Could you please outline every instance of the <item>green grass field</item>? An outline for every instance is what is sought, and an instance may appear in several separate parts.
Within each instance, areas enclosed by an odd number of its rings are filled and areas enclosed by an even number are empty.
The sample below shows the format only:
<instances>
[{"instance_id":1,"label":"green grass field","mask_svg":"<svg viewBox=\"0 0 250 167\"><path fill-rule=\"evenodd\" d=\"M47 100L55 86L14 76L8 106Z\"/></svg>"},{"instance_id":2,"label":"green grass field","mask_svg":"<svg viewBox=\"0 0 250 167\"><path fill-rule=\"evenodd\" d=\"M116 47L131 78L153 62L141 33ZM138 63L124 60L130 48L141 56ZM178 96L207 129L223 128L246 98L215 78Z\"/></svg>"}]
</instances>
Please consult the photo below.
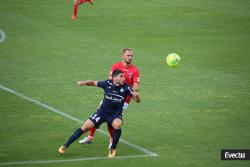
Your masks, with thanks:
<instances>
[{"instance_id":1,"label":"green grass field","mask_svg":"<svg viewBox=\"0 0 250 167\"><path fill-rule=\"evenodd\" d=\"M84 161L32 164L19 164L7 166L37 166L62 167L66 166L75 167L85 166L92 167L114 166L125 167L131 166L156 167L168 166L211 167L217 166L226 167L237 167L250 166L249 161L220 161L220 152L221 148L250 148L250 74L249 58L250 52L250 1L246 0L178 0L174 1L166 0L147 1L143 0L96 0L93 6L85 4L79 7L77 22L69 20L73 10L72 1L46 0L37 1L25 0L0 0L0 27L6 34L7 38L0 46L0 84L82 120L88 118L96 109L103 95L102 89L87 87L76 88L75 81L89 79L102 80L107 78L111 64L121 60L120 52L123 47L133 47L135 56L133 63L137 65L141 72L141 82L140 93L143 101L139 105L132 103L124 115L124 121L122 138L134 144L138 145L159 155L155 157L140 157L136 158L88 160ZM80 145L75 142L65 155L58 155L57 150L80 124L59 115L4 90L0 88L0 166L4 166L8 162L17 162L53 160L64 160L107 156L108 137L97 132L93 145ZM119 143L118 150L118 156L128 156L143 155L141 151L134 149L123 143ZM181 57L182 61L179 67L175 68L168 67L165 62L166 55L173 52L178 53ZM106 132L106 124L101 127Z\"/></svg>"}]
</instances>

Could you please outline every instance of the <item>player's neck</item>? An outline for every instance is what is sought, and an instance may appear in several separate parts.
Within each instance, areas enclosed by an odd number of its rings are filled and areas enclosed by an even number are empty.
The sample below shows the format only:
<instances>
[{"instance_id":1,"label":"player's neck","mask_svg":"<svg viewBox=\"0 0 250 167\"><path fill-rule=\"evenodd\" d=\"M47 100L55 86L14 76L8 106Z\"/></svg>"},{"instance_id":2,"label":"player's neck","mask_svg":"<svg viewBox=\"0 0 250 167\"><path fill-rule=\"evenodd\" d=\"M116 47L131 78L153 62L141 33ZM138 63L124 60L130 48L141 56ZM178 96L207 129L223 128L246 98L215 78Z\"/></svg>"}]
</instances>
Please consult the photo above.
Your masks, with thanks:
<instances>
[{"instance_id":1,"label":"player's neck","mask_svg":"<svg viewBox=\"0 0 250 167\"><path fill-rule=\"evenodd\" d=\"M121 85L113 80L113 84L116 86L120 86Z\"/></svg>"},{"instance_id":2,"label":"player's neck","mask_svg":"<svg viewBox=\"0 0 250 167\"><path fill-rule=\"evenodd\" d=\"M129 64L123 61L122 63L124 67L128 68L131 64Z\"/></svg>"}]
</instances>

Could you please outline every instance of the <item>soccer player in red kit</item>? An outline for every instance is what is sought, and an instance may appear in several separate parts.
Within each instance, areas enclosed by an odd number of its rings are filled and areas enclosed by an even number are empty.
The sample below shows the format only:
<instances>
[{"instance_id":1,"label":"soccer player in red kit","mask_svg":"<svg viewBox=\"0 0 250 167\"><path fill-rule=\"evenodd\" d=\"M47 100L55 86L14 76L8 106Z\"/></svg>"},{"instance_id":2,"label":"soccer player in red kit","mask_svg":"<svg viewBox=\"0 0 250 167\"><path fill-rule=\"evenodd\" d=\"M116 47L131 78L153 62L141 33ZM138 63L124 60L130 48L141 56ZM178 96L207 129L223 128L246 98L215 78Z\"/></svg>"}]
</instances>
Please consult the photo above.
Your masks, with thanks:
<instances>
[{"instance_id":1,"label":"soccer player in red kit","mask_svg":"<svg viewBox=\"0 0 250 167\"><path fill-rule=\"evenodd\" d=\"M130 48L126 48L122 50L122 55L123 61L119 62L116 63L112 65L111 70L109 76L109 78L111 78L112 72L115 70L119 70L123 72L125 77L125 81L127 85L128 85L133 88L132 89L133 91L138 92L139 90L140 77L140 73L136 66L132 64L133 54L133 50ZM81 144L90 144L92 141L94 137L94 134L96 130L95 128L91 128L88 135L88 136L78 142ZM127 109L129 104L131 100L131 97L128 96L125 100L125 102L123 107L123 111ZM109 148L112 144L112 140L113 134L114 129L112 127L108 127L108 129L110 137L110 143Z\"/></svg>"},{"instance_id":2,"label":"soccer player in red kit","mask_svg":"<svg viewBox=\"0 0 250 167\"><path fill-rule=\"evenodd\" d=\"M71 17L72 20L76 20L77 17L76 14L77 16L78 6L84 3L91 3L89 4L93 5L93 0L74 0L74 12L72 16Z\"/></svg>"}]
</instances>

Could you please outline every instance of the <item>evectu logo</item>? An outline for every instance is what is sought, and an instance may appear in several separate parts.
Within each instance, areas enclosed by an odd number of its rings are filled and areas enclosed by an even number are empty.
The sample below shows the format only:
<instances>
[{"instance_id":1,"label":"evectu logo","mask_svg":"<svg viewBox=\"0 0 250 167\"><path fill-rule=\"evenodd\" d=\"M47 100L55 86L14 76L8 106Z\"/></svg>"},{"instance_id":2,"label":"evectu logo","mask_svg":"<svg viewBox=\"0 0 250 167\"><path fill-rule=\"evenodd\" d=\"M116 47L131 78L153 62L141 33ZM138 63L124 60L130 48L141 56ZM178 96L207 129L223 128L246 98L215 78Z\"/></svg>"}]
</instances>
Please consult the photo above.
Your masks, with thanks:
<instances>
[{"instance_id":1,"label":"evectu logo","mask_svg":"<svg viewBox=\"0 0 250 167\"><path fill-rule=\"evenodd\" d=\"M221 160L250 160L250 150L244 149L229 149L231 150L227 149L222 149L221 152Z\"/></svg>"}]
</instances>

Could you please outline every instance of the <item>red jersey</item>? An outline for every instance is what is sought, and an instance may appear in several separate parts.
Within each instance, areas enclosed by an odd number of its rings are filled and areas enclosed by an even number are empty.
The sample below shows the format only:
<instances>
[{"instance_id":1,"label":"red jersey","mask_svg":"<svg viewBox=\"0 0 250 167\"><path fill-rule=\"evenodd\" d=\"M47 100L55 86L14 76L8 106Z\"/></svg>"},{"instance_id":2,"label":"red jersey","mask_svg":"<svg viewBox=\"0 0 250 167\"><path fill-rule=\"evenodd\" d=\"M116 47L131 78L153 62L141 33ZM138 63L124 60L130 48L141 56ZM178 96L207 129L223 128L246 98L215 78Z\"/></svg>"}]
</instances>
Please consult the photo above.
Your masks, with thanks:
<instances>
[{"instance_id":1,"label":"red jersey","mask_svg":"<svg viewBox=\"0 0 250 167\"><path fill-rule=\"evenodd\" d=\"M139 84L140 82L140 73L136 66L132 64L131 64L127 67L123 65L123 62L118 62L112 65L110 73L109 78L111 78L112 72L115 70L119 70L123 72L125 77L125 80L126 84L127 84L132 87L134 83L135 83ZM125 102L129 103L131 99L131 98L132 97L128 96L125 101Z\"/></svg>"}]
</instances>

